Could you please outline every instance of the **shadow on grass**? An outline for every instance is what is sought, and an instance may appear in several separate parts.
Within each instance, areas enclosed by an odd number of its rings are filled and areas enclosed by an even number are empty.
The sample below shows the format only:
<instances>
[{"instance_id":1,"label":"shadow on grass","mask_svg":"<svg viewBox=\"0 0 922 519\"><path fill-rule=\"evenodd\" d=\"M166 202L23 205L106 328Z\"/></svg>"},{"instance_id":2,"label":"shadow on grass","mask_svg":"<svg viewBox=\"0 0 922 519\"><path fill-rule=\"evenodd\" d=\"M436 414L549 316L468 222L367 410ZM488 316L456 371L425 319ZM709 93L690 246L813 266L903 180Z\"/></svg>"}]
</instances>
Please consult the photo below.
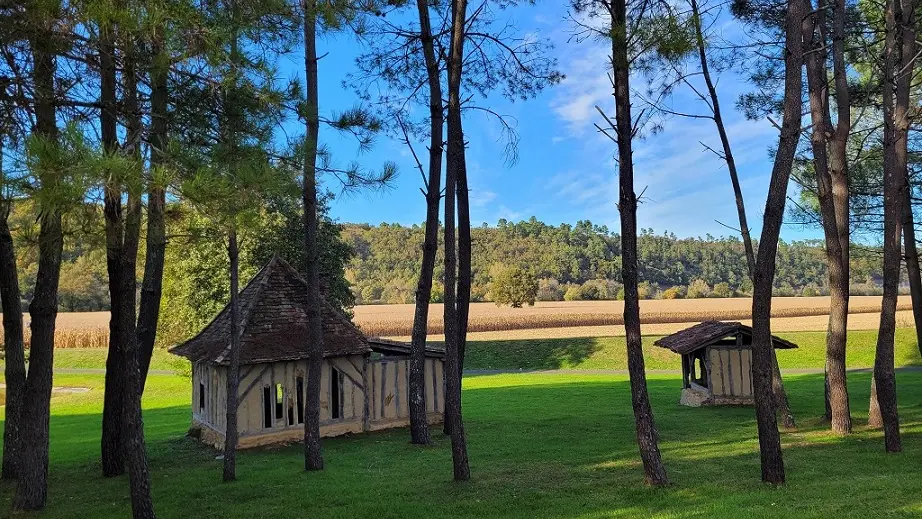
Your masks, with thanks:
<instances>
[{"instance_id":1,"label":"shadow on grass","mask_svg":"<svg viewBox=\"0 0 922 519\"><path fill-rule=\"evenodd\" d=\"M509 370L544 370L565 368L580 365L594 354L602 350L603 346L599 338L566 338L558 339L508 340L494 341L471 341L467 343L465 358L465 369L480 370L500 369Z\"/></svg>"},{"instance_id":2,"label":"shadow on grass","mask_svg":"<svg viewBox=\"0 0 922 519\"><path fill-rule=\"evenodd\" d=\"M300 445L244 451L238 461L238 482L222 485L220 465L214 451L184 437L189 418L186 405L145 411L145 419L156 504L161 517L288 517L301 514L316 517L625 517L658 516L678 518L731 517L817 517L861 515L915 516L922 508L917 486L922 470L916 459L922 447L922 411L916 403L922 395L922 373L900 373L898 383L901 396L905 454L884 455L880 433L862 430L848 438L829 437L815 418L823 412L822 376L796 376L785 379L794 410L804 427L782 435L789 482L783 489L768 488L759 482L759 458L753 409L744 407L691 409L678 406L679 378L659 376L650 378L649 387L668 472L674 484L666 489L645 488L635 442L629 387L626 377L580 377L549 375L505 375L495 378L481 377L463 394L473 481L460 485L451 482L451 454L448 439L437 433L432 449L409 446L405 429L324 440L326 471L305 475ZM102 479L98 462L99 414L55 414L52 419L50 507L41 517L127 517L127 478ZM853 410L858 424L866 412L870 376L858 373L850 377ZM8 503L13 489L9 483L0 483L0 499Z\"/></svg>"}]
</instances>

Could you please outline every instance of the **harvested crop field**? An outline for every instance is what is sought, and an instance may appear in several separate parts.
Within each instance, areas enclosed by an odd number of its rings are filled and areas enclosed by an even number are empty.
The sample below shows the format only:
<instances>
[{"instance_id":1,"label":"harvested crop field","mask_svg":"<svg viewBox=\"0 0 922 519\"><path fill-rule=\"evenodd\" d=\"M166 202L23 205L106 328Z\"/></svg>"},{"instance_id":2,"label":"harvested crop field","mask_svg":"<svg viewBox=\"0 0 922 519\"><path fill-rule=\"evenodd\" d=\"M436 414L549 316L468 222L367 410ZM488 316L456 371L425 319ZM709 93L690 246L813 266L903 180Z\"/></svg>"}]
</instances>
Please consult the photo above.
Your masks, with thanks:
<instances>
[{"instance_id":1,"label":"harvested crop field","mask_svg":"<svg viewBox=\"0 0 922 519\"><path fill-rule=\"evenodd\" d=\"M497 331L472 332L468 334L468 341L536 340L555 339L608 337L621 337L625 335L624 325L604 325L602 326L579 326L552 328L540 328ZM819 316L781 317L772 319L772 333L799 332L823 332L827 331L828 315ZM675 323L660 323L642 324L642 335L647 336L664 336L691 326L699 321ZM879 326L879 313L874 313L850 314L848 329L852 331L865 330L877 330ZM897 328L914 328L914 323L911 311L898 311L896 319ZM430 334L429 339L436 341L444 341L444 334ZM393 336L392 339L410 341L410 336ZM748 325L752 322L747 319L739 319L743 323Z\"/></svg>"},{"instance_id":2,"label":"harvested crop field","mask_svg":"<svg viewBox=\"0 0 922 519\"><path fill-rule=\"evenodd\" d=\"M568 302L539 302L533 307L518 308L498 307L492 303L472 303L470 317L470 340L534 339L623 336L623 301L573 301ZM739 320L746 323L750 316L751 299L746 298L724 299L660 300L641 300L642 331L646 335L665 335L702 320ZM820 331L826 329L828 297L775 298L773 302L773 331ZM81 312L77 313L59 313L56 337L58 348L84 348L107 347L109 312ZM414 306L410 304L397 305L361 305L354 308L355 321L367 335L405 339L411 334ZM852 296L849 329L860 330L877 329L880 296ZM434 303L430 308L429 332L433 340L441 340L443 306ZM898 305L897 326L912 327L911 302L908 296L901 296Z\"/></svg>"},{"instance_id":3,"label":"harvested crop field","mask_svg":"<svg viewBox=\"0 0 922 519\"><path fill-rule=\"evenodd\" d=\"M56 320L55 343L55 348L104 348L108 346L109 332L109 312L60 312ZM29 313L24 313L24 338L27 349L30 342ZM2 344L2 334L0 334L0 344Z\"/></svg>"},{"instance_id":4,"label":"harvested crop field","mask_svg":"<svg viewBox=\"0 0 922 519\"><path fill-rule=\"evenodd\" d=\"M594 328L602 327L609 330L601 335L623 335L623 301L570 301L566 302L539 302L533 307L516 308L498 307L492 303L475 303L471 305L469 331L473 333L547 329ZM641 301L641 319L643 324L656 325L699 322L705 320L748 320L751 316L751 298L727 298L723 299L650 300ZM824 329L829 302L829 297L774 298L772 315L778 318L775 322L781 331ZM398 305L362 305L354 308L355 320L366 334L374 336L405 337L411 334L414 306L410 304ZM877 296L852 296L851 301L851 313L872 317L855 319L866 329L875 328L874 315L879 312L881 298ZM443 332L441 303L430 306L429 333L437 335ZM645 333L661 334L673 332L683 326L648 327ZM898 305L899 310L911 310L911 302L908 296L901 296ZM782 321L793 318L798 319L785 326Z\"/></svg>"}]
</instances>

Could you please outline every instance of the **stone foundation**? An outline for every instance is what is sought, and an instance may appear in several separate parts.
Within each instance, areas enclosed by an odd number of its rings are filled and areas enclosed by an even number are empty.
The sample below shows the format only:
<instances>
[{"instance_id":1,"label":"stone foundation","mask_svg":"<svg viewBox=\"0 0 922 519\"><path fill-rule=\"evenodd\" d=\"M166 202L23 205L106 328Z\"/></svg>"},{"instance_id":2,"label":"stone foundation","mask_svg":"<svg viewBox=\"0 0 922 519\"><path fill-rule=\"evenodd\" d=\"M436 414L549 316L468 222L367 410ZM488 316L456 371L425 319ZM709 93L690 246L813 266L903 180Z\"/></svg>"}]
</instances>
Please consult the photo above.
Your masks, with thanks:
<instances>
[{"instance_id":1,"label":"stone foundation","mask_svg":"<svg viewBox=\"0 0 922 519\"><path fill-rule=\"evenodd\" d=\"M691 407L699 407L710 404L710 393L705 389L700 389L692 387L688 388L683 388L680 399L680 405Z\"/></svg>"}]
</instances>

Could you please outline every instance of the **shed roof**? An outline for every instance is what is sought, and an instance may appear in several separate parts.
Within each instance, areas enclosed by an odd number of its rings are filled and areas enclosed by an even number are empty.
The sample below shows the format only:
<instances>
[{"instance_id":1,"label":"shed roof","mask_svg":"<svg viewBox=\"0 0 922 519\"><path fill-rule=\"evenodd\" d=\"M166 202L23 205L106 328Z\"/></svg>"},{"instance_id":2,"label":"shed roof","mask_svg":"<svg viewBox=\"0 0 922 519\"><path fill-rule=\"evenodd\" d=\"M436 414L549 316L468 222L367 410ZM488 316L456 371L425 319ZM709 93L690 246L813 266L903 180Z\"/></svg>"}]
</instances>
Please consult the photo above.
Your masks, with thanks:
<instances>
[{"instance_id":1,"label":"shed roof","mask_svg":"<svg viewBox=\"0 0 922 519\"><path fill-rule=\"evenodd\" d=\"M752 328L737 322L706 321L656 340L654 344L680 354L687 354L710 345L724 338L739 336L752 337ZM785 349L798 348L795 344L773 335L772 340L773 346L778 349Z\"/></svg>"},{"instance_id":2,"label":"shed roof","mask_svg":"<svg viewBox=\"0 0 922 519\"><path fill-rule=\"evenodd\" d=\"M305 341L307 337L307 284L292 266L276 255L261 269L239 294L239 310L240 356L241 364L251 364L305 359L307 355ZM202 361L219 364L228 364L230 351L230 305L228 304L199 334L187 341L170 349L171 353L185 357L195 362ZM323 355L327 357L370 353L371 349L365 336L346 317L343 313L324 300L321 309L324 336Z\"/></svg>"},{"instance_id":3,"label":"shed roof","mask_svg":"<svg viewBox=\"0 0 922 519\"><path fill-rule=\"evenodd\" d=\"M385 354L398 355L409 355L411 346L410 344L404 342L375 337L369 337L368 341L373 351ZM427 345L424 351L427 357L445 358L445 350Z\"/></svg>"}]
</instances>

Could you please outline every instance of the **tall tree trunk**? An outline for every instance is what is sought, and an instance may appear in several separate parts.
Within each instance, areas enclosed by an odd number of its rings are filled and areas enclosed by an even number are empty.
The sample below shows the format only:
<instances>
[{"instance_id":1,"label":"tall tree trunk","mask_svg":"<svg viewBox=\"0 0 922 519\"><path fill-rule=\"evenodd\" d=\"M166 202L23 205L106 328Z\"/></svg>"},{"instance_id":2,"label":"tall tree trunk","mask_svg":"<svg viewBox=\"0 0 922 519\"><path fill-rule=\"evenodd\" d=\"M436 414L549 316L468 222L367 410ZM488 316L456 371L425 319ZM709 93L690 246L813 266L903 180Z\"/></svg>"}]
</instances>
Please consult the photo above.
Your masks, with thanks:
<instances>
[{"instance_id":1,"label":"tall tree trunk","mask_svg":"<svg viewBox=\"0 0 922 519\"><path fill-rule=\"evenodd\" d=\"M420 36L426 65L429 93L430 125L429 168L426 186L426 200L427 208L422 260L416 293L414 319L412 332L409 382L411 439L413 444L427 444L431 442L426 411L425 388L425 352L429 311L434 269L438 244L441 169L442 164L443 112L439 62L435 55L428 4L427 0L416 0L420 24Z\"/></svg>"},{"instance_id":2,"label":"tall tree trunk","mask_svg":"<svg viewBox=\"0 0 922 519\"><path fill-rule=\"evenodd\" d=\"M457 122L458 134L458 145L462 150L456 181L458 221L458 279L456 305L457 311L457 321L459 384L460 388L460 379L463 374L469 318L472 280L472 245L469 194L466 165L466 159L464 151L465 143L462 130L462 123L460 115Z\"/></svg>"},{"instance_id":3,"label":"tall tree trunk","mask_svg":"<svg viewBox=\"0 0 922 519\"><path fill-rule=\"evenodd\" d=\"M908 142L910 87L915 58L914 5L902 6L902 0L891 0L887 2L883 94L884 120L884 187L883 296L874 368L874 379L876 404L884 431L886 452L898 452L902 450L898 416L894 358L895 317L900 273L900 248L902 208L908 161ZM876 407L872 401L871 412Z\"/></svg>"},{"instance_id":4,"label":"tall tree trunk","mask_svg":"<svg viewBox=\"0 0 922 519\"><path fill-rule=\"evenodd\" d=\"M875 375L872 374L870 393L869 415L868 420L868 427L873 428L881 428L883 425L883 420L880 407L878 401L877 387Z\"/></svg>"},{"instance_id":5,"label":"tall tree trunk","mask_svg":"<svg viewBox=\"0 0 922 519\"><path fill-rule=\"evenodd\" d=\"M456 282L457 268L455 220L456 184L456 169L447 165L445 180L445 192L443 240L444 252L443 295L443 324L446 354L444 372L446 390L443 426L443 434L451 435L452 424L455 420L454 415L461 403L455 401L455 391L460 392L455 386L453 373L460 372L457 355L458 350L456 329L457 325L456 290ZM451 159L447 156L449 164Z\"/></svg>"},{"instance_id":6,"label":"tall tree trunk","mask_svg":"<svg viewBox=\"0 0 922 519\"><path fill-rule=\"evenodd\" d=\"M706 51L706 47L702 28L699 8L696 0L689 0L692 10L696 42L702 74L707 87L715 124L721 141L723 152L723 158L727 165L734 193L741 233L747 260L747 264L750 280L753 275L755 267L755 253L747 220L744 201L736 166L729 140L722 117L719 100L715 85L711 77Z\"/></svg>"},{"instance_id":7,"label":"tall tree trunk","mask_svg":"<svg viewBox=\"0 0 922 519\"><path fill-rule=\"evenodd\" d=\"M29 369L25 387L20 420L20 441L21 452L18 483L13 503L13 510L38 510L45 506L47 498L47 486L50 404L53 375L54 334L57 314L58 292L63 245L61 209L53 204L40 207L39 259L33 298L29 308L31 320L31 340ZM56 125L55 88L56 63L53 48L53 33L60 6L58 2L42 15L40 24L31 42L35 99L34 103L35 121L34 134L52 145L58 144L58 130ZM62 180L57 171L62 165L52 164L52 170L43 172L40 180L43 190L53 191Z\"/></svg>"},{"instance_id":8,"label":"tall tree trunk","mask_svg":"<svg viewBox=\"0 0 922 519\"><path fill-rule=\"evenodd\" d=\"M145 264L140 299L137 328L139 364L141 383L139 390L143 391L149 369L155 343L160 310L166 244L167 243L165 217L166 195L165 188L151 179L152 183L147 191L147 227Z\"/></svg>"},{"instance_id":9,"label":"tall tree trunk","mask_svg":"<svg viewBox=\"0 0 922 519\"><path fill-rule=\"evenodd\" d=\"M852 431L847 389L845 357L848 310L848 220L847 207L844 221L839 223L834 184L844 182L847 199L846 160L846 143L849 130L848 94L839 92L839 78L837 78L837 102L845 103L844 110L839 109L839 117L846 117L834 127L830 114L828 82L826 64L828 42L826 36L826 8L824 0L820 0L818 10L808 17L809 32L804 35L810 50L805 55L812 125L811 143L821 217L825 237L827 268L829 273L830 307L826 354L826 383L831 425L834 432L846 434ZM803 0L806 12L813 12L811 1ZM844 52L841 41L835 45L834 52ZM836 19L844 16L836 6ZM842 36L837 28L835 40ZM840 235L843 227L845 236Z\"/></svg>"},{"instance_id":10,"label":"tall tree trunk","mask_svg":"<svg viewBox=\"0 0 922 519\"><path fill-rule=\"evenodd\" d=\"M781 420L783 427L790 429L796 428L796 421L790 406L783 383L780 368L778 364L775 348L771 348L770 353L770 360L772 368L772 377L771 382L776 414Z\"/></svg>"},{"instance_id":11,"label":"tall tree trunk","mask_svg":"<svg viewBox=\"0 0 922 519\"><path fill-rule=\"evenodd\" d=\"M715 124L721 141L723 153L722 157L726 162L734 193L741 235L746 256L749 278L753 280L756 258L746 214L745 205L735 161L723 120L716 86L711 78L710 69L707 58L706 47L701 23L699 7L696 0L690 0L693 17L696 41L702 73L708 92ZM796 427L796 423L787 398L774 350L772 348L773 376L772 385L774 393L777 413L781 416L784 426L790 428Z\"/></svg>"},{"instance_id":12,"label":"tall tree trunk","mask_svg":"<svg viewBox=\"0 0 922 519\"><path fill-rule=\"evenodd\" d=\"M138 349L141 391L144 389L156 340L161 300L165 252L167 241L165 219L165 187L158 184L151 174L147 195L147 229L145 262L137 324ZM154 57L150 73L151 82L150 101L150 171L166 166L168 138L168 62L164 41L164 27L159 25L153 29L151 48Z\"/></svg>"},{"instance_id":13,"label":"tall tree trunk","mask_svg":"<svg viewBox=\"0 0 922 519\"><path fill-rule=\"evenodd\" d=\"M658 436L647 389L641 337L638 287L637 256L637 199L634 187L632 150L633 126L630 97L626 1L614 0L610 5L612 48L611 61L616 113L615 114L619 169L619 210L621 222L622 276L625 291L624 319L633 411L635 419L636 436L644 469L644 478L647 484L659 486L668 484L668 479L658 446Z\"/></svg>"},{"instance_id":14,"label":"tall tree trunk","mask_svg":"<svg viewBox=\"0 0 922 519\"><path fill-rule=\"evenodd\" d=\"M459 481L470 480L470 473L462 415L461 384L463 346L467 325L467 316L470 293L470 220L467 202L467 186L465 166L465 146L462 125L460 90L463 70L464 46L466 27L467 0L452 0L451 36L448 60L448 100L447 123L446 180L445 294L446 374L446 424L451 437L454 480ZM458 265L459 271L457 285L455 281L454 223L449 227L449 210L454 220L454 200L458 197L459 251ZM451 291L451 301L446 297Z\"/></svg>"},{"instance_id":15,"label":"tall tree trunk","mask_svg":"<svg viewBox=\"0 0 922 519\"><path fill-rule=\"evenodd\" d=\"M3 315L6 398L3 444L2 479L15 479L17 475L20 442L19 437L20 417L26 380L23 333L23 320L15 251L14 245L8 222L8 217L12 208L12 200L4 198L3 144L4 136L0 135L0 299Z\"/></svg>"},{"instance_id":16,"label":"tall tree trunk","mask_svg":"<svg viewBox=\"0 0 922 519\"><path fill-rule=\"evenodd\" d=\"M141 406L142 384L140 373L135 307L137 284L135 277L141 220L141 199L138 193L128 193L125 217L125 237L123 245L123 254L122 277L123 283L120 315L122 319L123 353L126 387L123 395L123 412L122 421L124 425L123 440L124 454L128 468L132 503L133 517L137 519L154 517L149 469L146 452Z\"/></svg>"},{"instance_id":17,"label":"tall tree trunk","mask_svg":"<svg viewBox=\"0 0 922 519\"><path fill-rule=\"evenodd\" d=\"M120 343L123 338L120 312L124 306L121 302L122 294L122 246L124 229L121 202L121 185L116 172L106 172L104 191L104 210L107 266L110 301L109 344L106 366L101 443L101 457L104 476L111 477L123 474L125 470L122 440L122 414L125 383L125 372ZM118 153L117 131L116 68L115 61L114 28L112 23L100 26L99 58L101 71L100 96L102 107L100 119L101 137L104 153L111 155Z\"/></svg>"},{"instance_id":18,"label":"tall tree trunk","mask_svg":"<svg viewBox=\"0 0 922 519\"><path fill-rule=\"evenodd\" d=\"M226 431L225 436L223 481L232 481L236 479L236 453L238 437L237 413L238 409L240 351L239 320L239 298L238 294L239 276L239 253L235 226L228 231L228 255L230 263L230 313L231 317L230 334L230 356L227 377Z\"/></svg>"},{"instance_id":19,"label":"tall tree trunk","mask_svg":"<svg viewBox=\"0 0 922 519\"><path fill-rule=\"evenodd\" d=\"M904 180L904 192L902 212L902 231L905 254L905 259L910 289L913 315L917 339L917 347L922 355L922 274L920 274L919 255L916 241L913 209L912 204L912 189L907 167L907 176Z\"/></svg>"},{"instance_id":20,"label":"tall tree trunk","mask_svg":"<svg viewBox=\"0 0 922 519\"><path fill-rule=\"evenodd\" d=\"M847 13L846 0L834 0L832 53L837 117L835 129L830 140L831 144L829 169L837 235L839 240L840 267L838 272L830 274L831 300L829 335L827 339L827 354L828 362L826 368L829 391L831 429L840 433L850 433L852 425L847 387L846 366L847 326L850 292L850 199L848 173L848 143L851 130L851 105L845 58L845 20ZM833 292L832 286L839 287Z\"/></svg>"},{"instance_id":21,"label":"tall tree trunk","mask_svg":"<svg viewBox=\"0 0 922 519\"><path fill-rule=\"evenodd\" d=\"M762 473L762 481L780 485L786 481L780 439L774 408L774 401L771 384L772 376L772 344L770 324L773 282L778 241L783 218L788 184L801 128L801 107L803 52L803 31L810 26L802 2L795 0L789 0L785 19L785 69L783 121L773 167L763 219L763 226L755 272L752 316L753 322L753 359L752 374L758 427Z\"/></svg>"},{"instance_id":22,"label":"tall tree trunk","mask_svg":"<svg viewBox=\"0 0 922 519\"><path fill-rule=\"evenodd\" d=\"M136 275L141 221L141 194L129 186L122 223L119 303L121 307L118 313L121 320L119 329L124 388L122 395L121 421L122 425L122 451L128 471L133 518L138 519L151 519L155 517L152 499L151 485L142 418L141 400L143 383L141 378L136 321L136 307L137 285ZM138 165L143 164L140 142L143 129L139 104L135 44L130 31L124 38L124 103L126 115L126 149Z\"/></svg>"},{"instance_id":23,"label":"tall tree trunk","mask_svg":"<svg viewBox=\"0 0 922 519\"><path fill-rule=\"evenodd\" d=\"M137 519L153 519L155 515L153 507L150 476L145 443L141 404L142 389L139 360L138 341L135 327L136 319L135 303L136 287L135 271L137 263L138 241L140 226L141 200L137 194L129 194L125 220L125 239L123 245L122 263L121 320L121 342L125 386L123 397L122 421L124 429L122 434L124 455L128 470L133 517Z\"/></svg>"},{"instance_id":24,"label":"tall tree trunk","mask_svg":"<svg viewBox=\"0 0 922 519\"><path fill-rule=\"evenodd\" d=\"M123 452L128 470L133 515L134 519L151 519L155 517L152 500L151 485L145 442L141 407L142 385L140 370L135 307L137 284L135 277L141 220L141 201L138 193L128 193L125 217L125 235L123 249L121 306L120 315L122 320L121 329L122 337L121 341L125 387L123 394L123 404L122 419L124 430L122 434L123 442Z\"/></svg>"},{"instance_id":25,"label":"tall tree trunk","mask_svg":"<svg viewBox=\"0 0 922 519\"><path fill-rule=\"evenodd\" d=\"M319 280L319 252L317 247L318 215L316 180L316 166L319 132L318 60L316 46L317 0L303 0L304 18L303 35L304 39L306 86L305 121L307 133L305 151L303 181L304 231L304 252L305 256L308 304L307 312L308 326L307 397L305 403L305 470L323 470L323 461L320 436L320 383L323 360L323 334L321 316L321 300Z\"/></svg>"}]
</instances>

